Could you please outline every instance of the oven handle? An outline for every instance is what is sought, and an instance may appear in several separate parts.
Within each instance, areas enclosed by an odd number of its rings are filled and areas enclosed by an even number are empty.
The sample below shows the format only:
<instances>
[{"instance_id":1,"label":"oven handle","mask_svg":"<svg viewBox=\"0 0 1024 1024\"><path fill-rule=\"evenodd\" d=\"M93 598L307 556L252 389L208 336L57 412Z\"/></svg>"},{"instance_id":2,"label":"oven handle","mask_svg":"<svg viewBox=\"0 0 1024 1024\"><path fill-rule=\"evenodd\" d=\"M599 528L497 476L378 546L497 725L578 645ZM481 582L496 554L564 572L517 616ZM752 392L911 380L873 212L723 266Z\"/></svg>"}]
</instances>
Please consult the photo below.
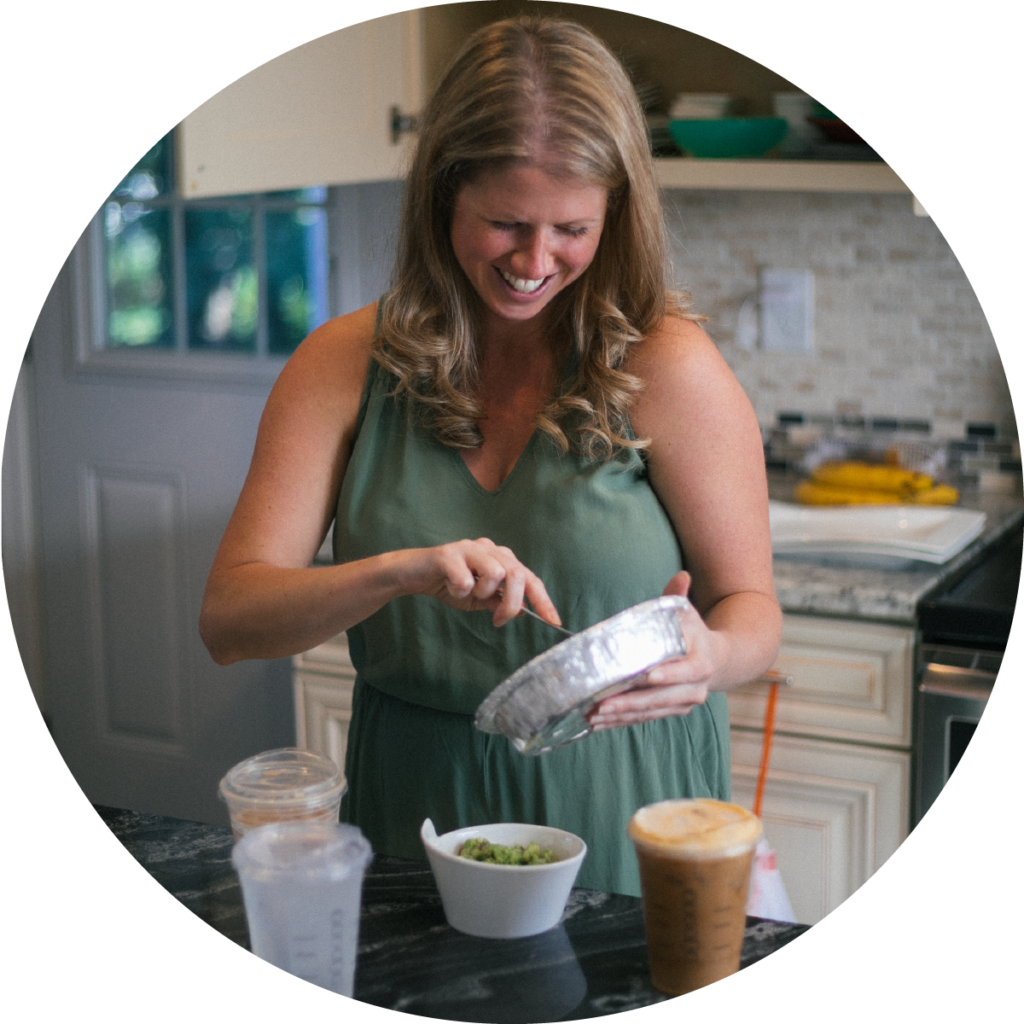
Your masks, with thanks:
<instances>
[{"instance_id":1,"label":"oven handle","mask_svg":"<svg viewBox=\"0 0 1024 1024\"><path fill-rule=\"evenodd\" d=\"M931 662L924 665L922 672L922 680L919 687L920 692L935 695L976 700L986 700L990 697L996 677L995 673L978 669L964 668Z\"/></svg>"}]
</instances>

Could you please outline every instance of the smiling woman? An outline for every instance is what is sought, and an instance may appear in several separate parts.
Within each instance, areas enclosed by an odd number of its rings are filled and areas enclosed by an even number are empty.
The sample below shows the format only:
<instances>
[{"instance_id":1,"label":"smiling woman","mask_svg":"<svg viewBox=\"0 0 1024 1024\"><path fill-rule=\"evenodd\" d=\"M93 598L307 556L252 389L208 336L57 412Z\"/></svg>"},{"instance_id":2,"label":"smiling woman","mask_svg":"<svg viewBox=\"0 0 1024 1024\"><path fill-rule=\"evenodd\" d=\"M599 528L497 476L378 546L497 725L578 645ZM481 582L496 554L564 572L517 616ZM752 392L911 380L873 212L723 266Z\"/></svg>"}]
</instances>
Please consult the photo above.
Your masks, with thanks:
<instances>
[{"instance_id":1,"label":"smiling woman","mask_svg":"<svg viewBox=\"0 0 1024 1024\"><path fill-rule=\"evenodd\" d=\"M207 646L219 664L299 653L346 629L357 675L345 768L349 789L341 815L361 828L378 852L422 858L418 826L428 816L445 832L473 823L507 820L553 825L583 837L591 851L578 879L585 887L639 894L639 879L625 824L638 806L677 796L729 797L730 767L725 691L760 675L776 656L781 621L772 586L765 472L760 432L747 399L682 298L669 291L659 199L643 115L626 73L597 37L572 23L525 18L495 23L468 38L426 108L406 188L394 286L378 303L325 324L302 343L279 377L264 413L248 478L210 572L200 626ZM679 615L688 655L656 667L640 685L596 705L591 739L536 758L522 758L504 738L474 731L472 714L501 680L551 645L551 623L578 630L661 594L690 595ZM334 566L309 567L333 519ZM529 603L546 623L521 615Z\"/></svg>"}]
</instances>

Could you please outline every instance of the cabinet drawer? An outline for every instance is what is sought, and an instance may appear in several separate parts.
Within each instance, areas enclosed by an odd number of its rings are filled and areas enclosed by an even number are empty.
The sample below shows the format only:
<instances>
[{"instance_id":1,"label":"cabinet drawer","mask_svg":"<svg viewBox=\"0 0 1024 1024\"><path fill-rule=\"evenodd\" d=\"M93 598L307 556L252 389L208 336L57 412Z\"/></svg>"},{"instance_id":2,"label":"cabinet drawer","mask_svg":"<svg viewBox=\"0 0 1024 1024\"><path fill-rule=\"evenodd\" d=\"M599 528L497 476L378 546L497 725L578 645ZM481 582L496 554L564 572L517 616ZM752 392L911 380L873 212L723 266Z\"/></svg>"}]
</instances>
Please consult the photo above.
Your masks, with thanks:
<instances>
[{"instance_id":1,"label":"cabinet drawer","mask_svg":"<svg viewBox=\"0 0 1024 1024\"><path fill-rule=\"evenodd\" d=\"M780 687L776 711L776 729L781 732L894 746L910 746L914 630L907 628L785 615L780 653L773 667L780 675L792 677L793 685ZM756 681L728 694L731 723L748 728L762 728L768 684Z\"/></svg>"}]
</instances>

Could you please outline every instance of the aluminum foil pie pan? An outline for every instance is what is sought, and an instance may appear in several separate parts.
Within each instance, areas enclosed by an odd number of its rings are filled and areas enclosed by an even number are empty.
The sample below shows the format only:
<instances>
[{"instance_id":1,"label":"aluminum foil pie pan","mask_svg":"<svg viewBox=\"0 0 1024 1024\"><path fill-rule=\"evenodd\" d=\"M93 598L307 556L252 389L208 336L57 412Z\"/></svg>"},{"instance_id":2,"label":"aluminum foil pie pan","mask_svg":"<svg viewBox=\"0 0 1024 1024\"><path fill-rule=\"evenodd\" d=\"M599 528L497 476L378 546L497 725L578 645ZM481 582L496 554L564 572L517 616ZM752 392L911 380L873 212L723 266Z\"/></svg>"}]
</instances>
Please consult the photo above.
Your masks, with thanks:
<instances>
[{"instance_id":1,"label":"aluminum foil pie pan","mask_svg":"<svg viewBox=\"0 0 1024 1024\"><path fill-rule=\"evenodd\" d=\"M596 703L627 688L657 664L687 654L680 615L690 607L687 598L671 596L640 603L567 639L523 665L490 693L477 710L474 723L479 731L505 735L521 753L535 756L582 738L592 730L586 715Z\"/></svg>"}]
</instances>

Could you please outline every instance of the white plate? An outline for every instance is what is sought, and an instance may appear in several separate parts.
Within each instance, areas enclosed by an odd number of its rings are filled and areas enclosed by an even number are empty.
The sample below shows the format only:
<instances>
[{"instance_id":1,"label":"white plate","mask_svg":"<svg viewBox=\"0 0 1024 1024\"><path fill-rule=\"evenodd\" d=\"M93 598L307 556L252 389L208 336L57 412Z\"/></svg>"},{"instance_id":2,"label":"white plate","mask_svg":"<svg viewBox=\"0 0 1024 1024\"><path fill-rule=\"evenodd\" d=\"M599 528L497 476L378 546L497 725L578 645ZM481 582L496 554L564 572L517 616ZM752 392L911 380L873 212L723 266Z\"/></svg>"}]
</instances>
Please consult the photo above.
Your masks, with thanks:
<instances>
[{"instance_id":1,"label":"white plate","mask_svg":"<svg viewBox=\"0 0 1024 1024\"><path fill-rule=\"evenodd\" d=\"M769 503L772 549L775 554L797 554L890 556L939 564L946 562L981 534L986 520L986 513L958 508L914 506L909 505L809 507L773 501Z\"/></svg>"}]
</instances>

